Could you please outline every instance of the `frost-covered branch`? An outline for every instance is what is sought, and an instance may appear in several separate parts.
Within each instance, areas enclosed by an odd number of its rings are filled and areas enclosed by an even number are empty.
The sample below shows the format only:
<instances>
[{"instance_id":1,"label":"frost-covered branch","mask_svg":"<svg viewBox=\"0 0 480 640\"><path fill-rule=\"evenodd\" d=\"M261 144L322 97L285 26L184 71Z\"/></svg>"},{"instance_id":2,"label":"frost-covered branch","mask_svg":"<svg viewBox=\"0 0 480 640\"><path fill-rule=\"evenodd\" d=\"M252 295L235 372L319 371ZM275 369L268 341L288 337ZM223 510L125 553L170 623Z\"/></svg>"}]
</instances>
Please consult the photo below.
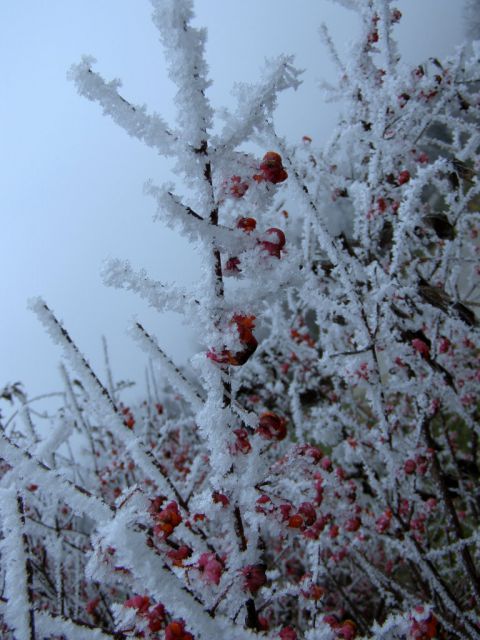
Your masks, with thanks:
<instances>
[{"instance_id":1,"label":"frost-covered branch","mask_svg":"<svg viewBox=\"0 0 480 640\"><path fill-rule=\"evenodd\" d=\"M98 102L103 109L104 114L109 116L131 136L156 149L161 155L172 156L178 144L178 134L171 131L158 114L147 115L146 106L133 105L120 95L119 90L121 84L120 80L105 81L98 73L93 71L92 66L97 61L92 57L84 56L80 64L72 65L69 76L75 83L79 94L94 102Z\"/></svg>"},{"instance_id":2,"label":"frost-covered branch","mask_svg":"<svg viewBox=\"0 0 480 640\"><path fill-rule=\"evenodd\" d=\"M284 55L274 60L266 61L261 80L257 85L237 84L235 88L235 94L238 103L235 114L231 114L225 110L222 114L225 124L221 136L214 144L217 148L217 152L221 154L233 150L251 137L256 131L263 132L266 123L271 119L277 105L279 93L291 88L296 90L301 84L300 76L302 72L293 66L293 56Z\"/></svg>"},{"instance_id":3,"label":"frost-covered branch","mask_svg":"<svg viewBox=\"0 0 480 640\"><path fill-rule=\"evenodd\" d=\"M7 598L7 603L5 609L5 618L10 627L14 630L18 640L34 640L36 635L31 572L28 545L24 529L24 514L19 510L23 509L22 500L13 488L0 490L0 503L1 525L3 537L0 547L2 559L6 569L5 582L5 594Z\"/></svg>"},{"instance_id":4,"label":"frost-covered branch","mask_svg":"<svg viewBox=\"0 0 480 640\"><path fill-rule=\"evenodd\" d=\"M191 404L193 408L197 410L203 406L203 399L184 375L174 364L163 351L159 346L154 337L147 333L141 324L137 322L131 327L131 335L140 345L142 349L149 353L153 360L159 362L163 372L166 376L173 388L180 392L187 400Z\"/></svg>"},{"instance_id":5,"label":"frost-covered branch","mask_svg":"<svg viewBox=\"0 0 480 640\"><path fill-rule=\"evenodd\" d=\"M149 305L159 312L174 311L181 313L186 312L195 313L195 309L200 303L184 290L175 285L168 285L152 280L144 270L134 271L129 262L111 258L104 266L102 275L105 285L128 290L135 292L142 298L148 301Z\"/></svg>"}]
</instances>

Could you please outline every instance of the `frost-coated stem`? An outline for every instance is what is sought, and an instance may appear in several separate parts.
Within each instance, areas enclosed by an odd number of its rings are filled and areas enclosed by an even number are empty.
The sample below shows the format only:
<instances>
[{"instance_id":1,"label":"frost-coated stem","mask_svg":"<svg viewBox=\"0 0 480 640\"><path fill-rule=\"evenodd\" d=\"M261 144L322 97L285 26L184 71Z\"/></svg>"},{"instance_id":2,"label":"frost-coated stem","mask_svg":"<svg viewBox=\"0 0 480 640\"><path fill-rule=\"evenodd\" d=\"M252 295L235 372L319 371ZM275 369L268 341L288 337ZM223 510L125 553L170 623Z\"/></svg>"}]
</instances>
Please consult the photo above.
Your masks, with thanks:
<instances>
[{"instance_id":1,"label":"frost-coated stem","mask_svg":"<svg viewBox=\"0 0 480 640\"><path fill-rule=\"evenodd\" d=\"M32 573L29 556L29 549L27 537L24 530L25 521L22 498L12 489L0 489L0 509L3 538L1 545L2 557L6 563L5 590L7 601L5 612L5 617L9 625L14 631L18 640L35 640L36 636L32 586Z\"/></svg>"},{"instance_id":2,"label":"frost-coated stem","mask_svg":"<svg viewBox=\"0 0 480 640\"><path fill-rule=\"evenodd\" d=\"M35 483L67 503L75 513L87 514L98 522L109 520L112 514L111 509L100 499L82 487L75 485L68 480L61 471L52 469L40 461L36 460L30 453L23 451L9 440L5 435L0 434L0 455L14 468L12 472L14 476L20 479L25 483Z\"/></svg>"},{"instance_id":3,"label":"frost-coated stem","mask_svg":"<svg viewBox=\"0 0 480 640\"><path fill-rule=\"evenodd\" d=\"M144 350L151 356L152 360L156 360L160 363L163 373L165 373L172 387L180 392L191 405L194 410L198 410L204 405L204 400L190 382L160 347L156 339L148 333L140 323L136 322L132 327L131 334L141 347Z\"/></svg>"},{"instance_id":4,"label":"frost-coated stem","mask_svg":"<svg viewBox=\"0 0 480 640\"><path fill-rule=\"evenodd\" d=\"M81 377L95 404L100 419L104 420L106 425L111 425L130 450L132 454L142 465L146 472L150 474L163 489L167 495L172 493L182 505L186 504L172 481L150 451L146 450L143 444L128 428L124 423L116 407L107 390L102 384L67 332L56 318L43 300L39 299L31 303L31 308L35 311L55 342L62 347L65 355Z\"/></svg>"}]
</instances>

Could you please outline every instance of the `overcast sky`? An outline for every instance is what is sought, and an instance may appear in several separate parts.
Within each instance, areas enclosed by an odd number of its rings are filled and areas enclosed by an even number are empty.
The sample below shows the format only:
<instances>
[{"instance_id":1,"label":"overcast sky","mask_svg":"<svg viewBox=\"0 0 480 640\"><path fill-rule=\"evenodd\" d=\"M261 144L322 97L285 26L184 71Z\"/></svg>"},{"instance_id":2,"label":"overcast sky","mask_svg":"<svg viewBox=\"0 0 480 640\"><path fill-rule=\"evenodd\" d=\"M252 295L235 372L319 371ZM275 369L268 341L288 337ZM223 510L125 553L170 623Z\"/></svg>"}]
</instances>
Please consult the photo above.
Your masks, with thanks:
<instances>
[{"instance_id":1,"label":"overcast sky","mask_svg":"<svg viewBox=\"0 0 480 640\"><path fill-rule=\"evenodd\" d=\"M146 0L3 0L0 4L0 71L3 93L0 103L2 224L0 263L0 389L5 383L21 380L32 395L60 387L57 371L59 353L27 307L27 299L41 294L62 321L102 377L101 334L108 338L115 378L139 380L143 384L145 358L124 332L134 313L159 339L166 351L182 364L191 352L194 338L181 324L181 318L170 313L159 317L131 293L106 289L98 275L104 257L129 258L135 267L144 267L158 280L189 282L194 278L198 258L181 238L152 220L155 204L142 193L143 184L149 177L158 183L171 178L169 164L101 115L101 109L77 95L74 85L66 79L68 67L86 53L98 58L97 68L107 80L117 76L123 80L123 95L134 102L145 103L173 122L172 99L174 90L167 78L162 49L150 18L150 3ZM230 90L233 82L255 80L265 57L294 52L298 66L307 70L302 88L283 97L278 110L278 129L293 142L306 133L318 141L327 139L334 123L336 109L322 103L316 86L322 78L332 79L334 72L318 36L317 27L325 20L342 52L355 34L355 15L327 0L275 0L196 0L197 24L209 27L207 54L214 84L209 94L215 107L231 104ZM407 61L419 62L432 55L443 57L462 41L462 0L399 0L397 4L404 16L397 33Z\"/></svg>"}]
</instances>

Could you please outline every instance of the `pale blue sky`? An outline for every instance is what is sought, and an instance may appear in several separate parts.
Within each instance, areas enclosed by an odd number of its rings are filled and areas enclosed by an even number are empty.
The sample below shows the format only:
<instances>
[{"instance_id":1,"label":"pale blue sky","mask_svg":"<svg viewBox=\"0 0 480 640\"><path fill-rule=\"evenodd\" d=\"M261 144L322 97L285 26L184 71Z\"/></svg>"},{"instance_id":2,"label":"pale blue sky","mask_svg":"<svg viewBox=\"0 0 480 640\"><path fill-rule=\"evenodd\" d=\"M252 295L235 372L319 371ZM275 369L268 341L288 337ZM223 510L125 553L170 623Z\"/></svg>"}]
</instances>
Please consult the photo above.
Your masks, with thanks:
<instances>
[{"instance_id":1,"label":"pale blue sky","mask_svg":"<svg viewBox=\"0 0 480 640\"><path fill-rule=\"evenodd\" d=\"M172 121L172 87L167 80L162 49L151 21L148 0L4 0L0 4L0 74L3 92L0 108L2 158L0 176L0 190L2 194L0 361L0 385L21 379L32 393L47 392L58 386L57 364L60 354L26 306L27 298L42 294L96 368L103 374L99 336L106 334L111 346L111 358L117 378L143 379L144 358L123 331L134 313L156 334L169 353L183 363L191 351L192 339L181 326L178 315L157 316L132 294L104 288L98 272L106 256L129 258L134 266L145 267L156 279L190 281L194 276L196 260L189 246L173 233L152 222L155 204L142 194L143 182L150 177L159 183L170 178L168 163L103 117L98 107L78 96L72 83L66 81L66 72L85 52L98 58L98 69L106 78L119 77L124 81L123 94L134 102L145 103ZM241 0L197 0L197 23L209 27L207 53L214 85L210 92L214 107L232 103L229 92L233 82L255 80L264 59L284 52L297 54L297 66L307 69L303 88L284 97L278 111L278 129L292 141L307 133L317 140L326 139L334 123L335 108L322 104L315 86L321 78L332 78L333 71L316 31L321 21L327 22L342 51L355 32L355 16L326 0L277 1ZM461 15L463 0L398 0L404 16L398 32L402 51L412 63L432 55L443 56L462 40Z\"/></svg>"}]
</instances>

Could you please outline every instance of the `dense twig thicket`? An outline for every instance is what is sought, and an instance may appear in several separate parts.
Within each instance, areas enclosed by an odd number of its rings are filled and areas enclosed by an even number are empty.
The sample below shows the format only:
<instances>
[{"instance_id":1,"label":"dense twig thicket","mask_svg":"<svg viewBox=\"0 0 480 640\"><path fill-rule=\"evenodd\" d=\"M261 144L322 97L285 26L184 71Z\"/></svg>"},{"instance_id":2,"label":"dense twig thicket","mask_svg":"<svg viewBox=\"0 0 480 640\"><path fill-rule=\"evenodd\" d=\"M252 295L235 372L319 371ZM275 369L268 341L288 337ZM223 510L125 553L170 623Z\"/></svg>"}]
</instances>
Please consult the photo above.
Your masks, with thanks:
<instances>
[{"instance_id":1,"label":"dense twig thicket","mask_svg":"<svg viewBox=\"0 0 480 640\"><path fill-rule=\"evenodd\" d=\"M475 312L479 299L479 46L475 42L444 61L433 59L411 69L400 60L393 33L401 15L388 0L342 1L357 12L362 30L347 61L340 60L326 28L321 33L338 67L338 84L324 89L343 104L337 130L323 151L307 136L294 146L276 134L273 116L279 92L299 86L301 74L288 56L269 61L260 84L238 86L238 110L225 114L222 133L213 135L213 110L206 95L209 83L204 53L205 31L193 28L191 0L152 0L154 17L176 87L177 123L171 125L121 95L119 81L106 82L94 69L94 59L86 58L70 72L80 93L96 103L128 133L173 159L190 195L175 194L173 185L146 185L158 208L158 217L185 234L203 257L202 279L189 290L159 282L122 260L109 261L103 274L107 284L135 292L159 310L181 312L196 329L203 348L182 372L171 362L149 327L136 322L130 332L151 359L147 399L135 406L125 406L111 372L102 383L43 299L31 305L67 359L60 409L39 429L40 416L18 385L4 387L2 398L18 405L0 432L1 600L2 638L96 640L111 638L219 639L278 638L284 640L480 638L479 331ZM258 158L245 151L244 143L254 141L263 151Z\"/></svg>"}]
</instances>

